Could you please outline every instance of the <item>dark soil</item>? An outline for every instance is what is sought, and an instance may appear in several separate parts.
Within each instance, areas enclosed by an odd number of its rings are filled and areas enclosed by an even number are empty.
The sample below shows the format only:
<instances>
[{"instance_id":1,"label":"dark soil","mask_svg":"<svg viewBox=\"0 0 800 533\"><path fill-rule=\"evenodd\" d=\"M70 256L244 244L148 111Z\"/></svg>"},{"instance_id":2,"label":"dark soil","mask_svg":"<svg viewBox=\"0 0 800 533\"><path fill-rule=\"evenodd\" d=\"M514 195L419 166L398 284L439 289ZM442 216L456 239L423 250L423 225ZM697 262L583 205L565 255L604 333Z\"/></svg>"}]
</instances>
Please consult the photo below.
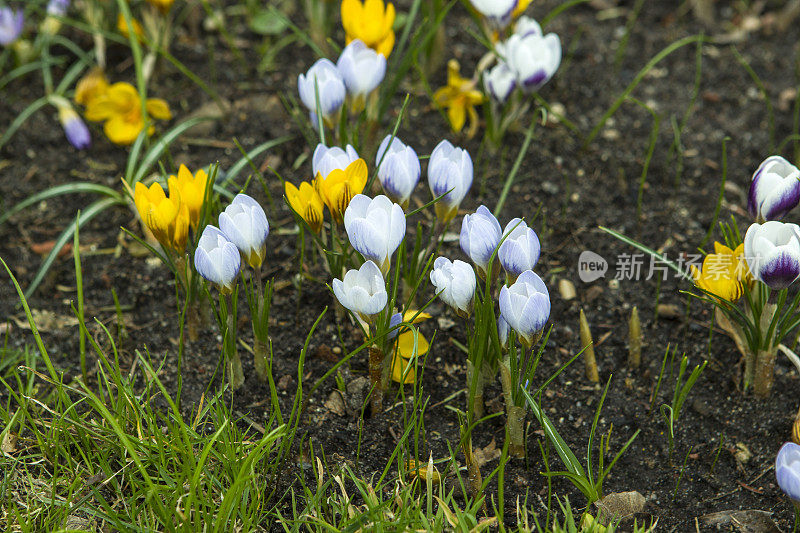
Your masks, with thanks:
<instances>
[{"instance_id":1,"label":"dark soil","mask_svg":"<svg viewBox=\"0 0 800 533\"><path fill-rule=\"evenodd\" d=\"M650 263L644 260L642 280L613 279L630 247L597 229L605 225L663 250L672 258L696 251L711 223L722 177L722 141L727 136L728 173L720 221L734 216L745 231L744 192L754 169L771 151L767 105L728 43L704 45L700 94L680 138L685 149L681 182L675 186L678 163L669 150L673 140L670 116L680 122L693 90L696 48L691 44L671 54L654 68L632 94L664 118L644 189L641 217L637 220L637 193L653 121L648 111L626 102L587 148L566 127L552 122L538 129L500 220L541 213L534 225L542 240L543 256L537 270L551 287L553 331L538 374L543 380L579 350L578 309L583 308L593 328L602 383L613 375L597 434L611 434L611 456L638 428L641 433L611 472L605 492L637 490L647 497L647 512L659 520L660 531L695 531L695 517L731 509L767 510L782 530L790 526L791 508L776 485L772 471L776 452L789 435L800 397L800 381L785 359L778 362L773 397L763 402L741 392L740 357L732 341L717 330L709 342L710 309L696 300L687 311L686 286L670 275L668 281L644 280ZM214 65L208 64L207 42L180 31L172 53L236 107L229 117L174 143L167 169L184 161L191 169L219 161L223 170L239 158L234 137L247 149L288 133L295 138L255 161L296 182L309 177L311 150L280 104L280 93L295 91L297 75L315 59L309 48L290 47L280 52L273 70L259 77L239 63L221 39L215 41ZM619 6L618 17L585 4L568 10L546 28L561 35L566 57L554 80L540 92L548 102L562 104L567 117L587 134L646 62L671 42L709 30L670 2L646 2L632 31L619 69L613 63L632 2ZM113 288L124 310L129 339L122 344L122 364L131 365L135 351L146 346L152 356L169 360L160 377L170 387L177 387L177 315L174 281L162 265L117 246L121 227L139 231L134 210L118 209L105 212L81 230L87 315L114 324ZM80 153L68 146L53 114L39 111L0 153L0 191L4 209L49 186L76 180L119 186L128 151L110 144L94 126L94 147ZM297 377L297 361L306 333L332 297L323 285L305 282L301 298L288 280L297 270L296 239L281 232L295 224L283 202L280 182L267 174L273 205L255 182L250 191L265 202L272 227L267 273L278 281L273 306L274 375L288 410ZM337 385L331 378L311 397L300 431L333 463L348 462L365 479L382 470L403 429L399 406L360 424L358 416L339 416L322 406ZM458 439L457 417L446 405L463 408L463 396L444 402L465 384L464 356L447 337L464 340L460 326L439 329L422 380L422 393L429 396L423 457L445 458ZM31 281L42 259L36 246L53 240L94 199L72 194L30 208L0 227L0 252L24 287ZM775 136L779 141L792 133L791 104L780 96L796 88L795 61L799 29L794 25L782 33L767 25L734 45L761 78L775 109ZM587 383L579 360L550 386L543 405L575 453L582 459L601 388ZM710 360L677 422L675 452L669 461L664 421L656 409L649 413L650 399L668 345L689 356L691 366ZM184 408L189 411L207 387L219 388L219 342L211 327L187 347L182 371ZM445 136L478 154L479 141L454 138L423 92L414 96L398 135L425 155ZM513 460L506 466L506 503L531 492L528 501L538 513L548 492L538 445L543 436L536 422L529 425L528 461ZM493 207L524 136L519 132L508 135L504 150L477 163L474 190L461 207L468 213L482 203ZM30 301L31 308L70 317L75 284L71 254L60 258ZM334 315L329 311L313 336L303 378L306 390L340 358ZM179 121L210 98L178 72L165 66L151 92L169 101ZM462 28L469 22L460 4L448 17L446 53L460 59L463 74L469 73L482 50ZM267 389L255 379L250 360L245 356L246 386L233 398L233 410L259 423L269 419ZM71 376L79 376L76 328L54 327L42 333L56 364ZM9 85L0 101L0 123L7 124L41 93L36 82ZM642 368L627 370L627 320L634 305L640 310L645 340ZM0 284L2 315L11 325L10 343L20 345L33 339L15 321L23 317L11 282ZM589 249L610 260L606 277L587 285L577 277L578 255ZM258 64L260 38L231 23L230 30L248 65ZM503 416L480 425L473 438L476 448L503 441ZM728 1L716 5L719 33L742 18ZM656 406L671 401L678 361L666 375ZM557 289L560 278L574 282L579 298L564 302ZM585 500L569 485L559 480L554 489L580 507ZM349 366L349 376L366 375L366 357L356 356ZM536 2L529 12L540 19L558 2ZM492 411L501 409L499 384L486 393ZM109 73L115 81L134 78L129 66ZM127 58L127 50L111 47L110 66ZM673 317L655 316L656 303L673 306ZM454 241L443 252L450 257L463 257ZM242 320L239 334L249 343L250 324ZM753 453L748 461L737 460L737 446ZM430 313L452 318L438 301ZM430 82L434 88L445 82L443 68ZM428 192L420 185L417 197L426 202ZM430 336L437 319L422 327ZM485 476L497 465L496 460L484 467ZM355 441L361 440L357 465ZM89 47L85 35L74 38Z\"/></svg>"}]
</instances>

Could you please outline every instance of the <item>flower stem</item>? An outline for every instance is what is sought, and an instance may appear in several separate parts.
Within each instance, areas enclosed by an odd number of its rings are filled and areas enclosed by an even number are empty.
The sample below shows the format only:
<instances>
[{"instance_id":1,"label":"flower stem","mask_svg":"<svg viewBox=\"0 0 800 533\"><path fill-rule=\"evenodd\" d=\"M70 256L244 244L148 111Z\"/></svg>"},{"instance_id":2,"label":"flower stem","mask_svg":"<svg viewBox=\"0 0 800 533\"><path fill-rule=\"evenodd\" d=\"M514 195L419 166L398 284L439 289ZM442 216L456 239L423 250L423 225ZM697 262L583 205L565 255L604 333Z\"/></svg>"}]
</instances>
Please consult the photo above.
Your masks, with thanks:
<instances>
[{"instance_id":1,"label":"flower stem","mask_svg":"<svg viewBox=\"0 0 800 533\"><path fill-rule=\"evenodd\" d=\"M376 346L369 347L369 372L372 391L370 398L371 406L371 412L372 416L376 416L382 412L383 395L384 389L382 381L383 375L382 369L384 357L382 350Z\"/></svg>"},{"instance_id":2,"label":"flower stem","mask_svg":"<svg viewBox=\"0 0 800 533\"><path fill-rule=\"evenodd\" d=\"M254 365L256 373L261 381L267 382L267 363L266 359L267 343L267 327L264 323L265 319L264 314L264 295L262 274L260 266L255 268L256 302L257 314L253 321L254 337L253 353L254 357Z\"/></svg>"},{"instance_id":3,"label":"flower stem","mask_svg":"<svg viewBox=\"0 0 800 533\"><path fill-rule=\"evenodd\" d=\"M474 364L471 360L467 360L467 384L468 396L467 407L470 412L469 421L475 421L481 419L484 415L484 381L482 369L476 369Z\"/></svg>"},{"instance_id":4,"label":"flower stem","mask_svg":"<svg viewBox=\"0 0 800 533\"><path fill-rule=\"evenodd\" d=\"M242 386L244 382L244 375L236 344L235 313L234 307L235 303L231 295L222 296L221 300L227 300L228 306L226 320L226 329L223 336L224 342L224 349L231 390L236 390Z\"/></svg>"}]
</instances>

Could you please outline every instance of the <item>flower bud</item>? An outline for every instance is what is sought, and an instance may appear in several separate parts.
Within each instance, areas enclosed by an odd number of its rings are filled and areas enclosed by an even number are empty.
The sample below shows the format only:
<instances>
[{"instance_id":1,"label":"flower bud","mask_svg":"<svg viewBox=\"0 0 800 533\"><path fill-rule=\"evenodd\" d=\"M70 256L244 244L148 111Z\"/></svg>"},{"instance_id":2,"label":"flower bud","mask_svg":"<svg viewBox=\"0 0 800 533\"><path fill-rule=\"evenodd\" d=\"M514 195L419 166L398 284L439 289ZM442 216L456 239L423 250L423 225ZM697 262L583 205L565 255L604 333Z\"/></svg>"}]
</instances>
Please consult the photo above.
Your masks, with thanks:
<instances>
[{"instance_id":1,"label":"flower bud","mask_svg":"<svg viewBox=\"0 0 800 533\"><path fill-rule=\"evenodd\" d=\"M776 221L768 221L763 224L753 223L747 231L744 241L744 256L753 277L761 281L772 289L779 290L789 286L800 277L800 228L797 224L784 223Z\"/></svg>"},{"instance_id":2,"label":"flower bud","mask_svg":"<svg viewBox=\"0 0 800 533\"><path fill-rule=\"evenodd\" d=\"M508 98L516 87L517 84L515 72L505 62L501 61L490 70L487 70L484 74L484 85L486 90L493 98L501 103L505 103Z\"/></svg>"},{"instance_id":3,"label":"flower bud","mask_svg":"<svg viewBox=\"0 0 800 533\"><path fill-rule=\"evenodd\" d=\"M507 40L504 47L505 59L512 71L516 74L517 82L522 90L528 92L535 92L551 79L560 65L561 57L561 45L558 36L552 33L542 36L540 32L535 31L535 27L531 24L526 24L522 26L527 33L516 33Z\"/></svg>"},{"instance_id":4,"label":"flower bud","mask_svg":"<svg viewBox=\"0 0 800 533\"><path fill-rule=\"evenodd\" d=\"M219 217L220 229L229 240L234 243L252 268L260 268L266 253L266 240L269 233L269 224L263 208L252 198L245 194L238 194L231 203Z\"/></svg>"},{"instance_id":5,"label":"flower bud","mask_svg":"<svg viewBox=\"0 0 800 533\"><path fill-rule=\"evenodd\" d=\"M376 89L384 79L386 68L386 58L365 45L363 41L356 39L346 46L342 52L336 64L338 70L343 79L348 95L361 105L356 105L357 111L361 107L366 96Z\"/></svg>"},{"instance_id":6,"label":"flower bud","mask_svg":"<svg viewBox=\"0 0 800 533\"><path fill-rule=\"evenodd\" d=\"M388 295L386 291L384 279L378 266L373 261L367 261L357 270L353 269L346 272L342 280L334 279L332 283L332 289L337 299L343 306L351 311L363 320L369 322L370 318L379 313L385 308L388 301Z\"/></svg>"},{"instance_id":7,"label":"flower bud","mask_svg":"<svg viewBox=\"0 0 800 533\"><path fill-rule=\"evenodd\" d=\"M499 297L499 306L502 317L517 334L526 346L530 347L538 333L542 331L549 318L551 306L548 290L540 277L530 269L520 274L515 283L510 286L502 286Z\"/></svg>"},{"instance_id":8,"label":"flower bud","mask_svg":"<svg viewBox=\"0 0 800 533\"><path fill-rule=\"evenodd\" d=\"M498 257L509 278L513 280L526 270L532 270L539 260L541 249L539 240L534 230L528 227L526 223L520 218L514 218L506 225L504 232L505 238L502 242L498 251Z\"/></svg>"},{"instance_id":9,"label":"flower bud","mask_svg":"<svg viewBox=\"0 0 800 533\"><path fill-rule=\"evenodd\" d=\"M316 61L312 67L304 74L298 75L298 91L303 104L312 112L317 112L317 92L319 97L320 111L327 122L332 123L334 114L339 110L344 101L346 92L344 81L336 67L330 60L322 58Z\"/></svg>"},{"instance_id":10,"label":"flower bud","mask_svg":"<svg viewBox=\"0 0 800 533\"><path fill-rule=\"evenodd\" d=\"M477 284L474 271L468 263L459 260L451 261L444 257L439 257L435 260L433 269L430 273L430 278L440 299L446 304L451 307L461 316L467 316L471 313L474 294Z\"/></svg>"},{"instance_id":11,"label":"flower bud","mask_svg":"<svg viewBox=\"0 0 800 533\"><path fill-rule=\"evenodd\" d=\"M486 206L480 205L474 214L464 216L460 234L460 245L462 250L473 262L482 278L485 278L489 262L499 243L502 235L500 224Z\"/></svg>"},{"instance_id":12,"label":"flower bud","mask_svg":"<svg viewBox=\"0 0 800 533\"><path fill-rule=\"evenodd\" d=\"M768 220L778 220L782 218L800 202L800 170L781 156L772 156L764 160L753 175L748 196L748 210L756 221L761 222Z\"/></svg>"},{"instance_id":13,"label":"flower bud","mask_svg":"<svg viewBox=\"0 0 800 533\"><path fill-rule=\"evenodd\" d=\"M781 447L776 458L775 468L776 478L779 486L796 505L800 505L800 445L788 442Z\"/></svg>"},{"instance_id":14,"label":"flower bud","mask_svg":"<svg viewBox=\"0 0 800 533\"><path fill-rule=\"evenodd\" d=\"M421 173L420 161L414 149L406 145L396 136L393 140L391 135L387 135L379 146L376 157L376 165L380 165L378 169L378 179L383 189L388 197L405 208L408 204L409 199L419 181Z\"/></svg>"},{"instance_id":15,"label":"flower bud","mask_svg":"<svg viewBox=\"0 0 800 533\"><path fill-rule=\"evenodd\" d=\"M470 0L471 3L475 10L488 19L491 24L496 28L505 28L511 20L512 13L517 6L518 0Z\"/></svg>"},{"instance_id":16,"label":"flower bud","mask_svg":"<svg viewBox=\"0 0 800 533\"><path fill-rule=\"evenodd\" d=\"M22 10L14 10L9 7L0 7L0 45L6 46L12 43L21 35L24 25L24 14Z\"/></svg>"},{"instance_id":17,"label":"flower bud","mask_svg":"<svg viewBox=\"0 0 800 533\"><path fill-rule=\"evenodd\" d=\"M241 266L241 259L239 251L234 243L228 240L226 236L215 226L207 225L200 238L194 256L194 262L195 268L200 275L207 280L218 285L223 292L231 292L236 282Z\"/></svg>"},{"instance_id":18,"label":"flower bud","mask_svg":"<svg viewBox=\"0 0 800 533\"><path fill-rule=\"evenodd\" d=\"M388 197L380 195L372 199L362 194L358 194L353 197L344 213L344 226L351 244L354 248L366 258L376 263L384 275L388 272L392 255L399 246L405 236L406 228L405 215L400 205L391 202Z\"/></svg>"},{"instance_id":19,"label":"flower bud","mask_svg":"<svg viewBox=\"0 0 800 533\"><path fill-rule=\"evenodd\" d=\"M453 218L457 212L459 206L470 189L473 178L473 164L469 154L466 150L453 146L448 140L442 140L434 149L430 157L427 170L429 186L434 198L444 195L435 205L437 217L443 222L447 222Z\"/></svg>"},{"instance_id":20,"label":"flower bud","mask_svg":"<svg viewBox=\"0 0 800 533\"><path fill-rule=\"evenodd\" d=\"M315 149L312 159L312 170L314 179L320 174L323 180L327 177L330 172L337 169L341 170L345 170L348 166L359 158L358 154L354 148L348 144L344 150L335 146L330 148L320 142Z\"/></svg>"},{"instance_id":21,"label":"flower bud","mask_svg":"<svg viewBox=\"0 0 800 533\"><path fill-rule=\"evenodd\" d=\"M91 144L91 135L85 123L70 105L58 106L58 114L59 120L64 130L66 136L71 145L80 150L88 148Z\"/></svg>"}]
</instances>

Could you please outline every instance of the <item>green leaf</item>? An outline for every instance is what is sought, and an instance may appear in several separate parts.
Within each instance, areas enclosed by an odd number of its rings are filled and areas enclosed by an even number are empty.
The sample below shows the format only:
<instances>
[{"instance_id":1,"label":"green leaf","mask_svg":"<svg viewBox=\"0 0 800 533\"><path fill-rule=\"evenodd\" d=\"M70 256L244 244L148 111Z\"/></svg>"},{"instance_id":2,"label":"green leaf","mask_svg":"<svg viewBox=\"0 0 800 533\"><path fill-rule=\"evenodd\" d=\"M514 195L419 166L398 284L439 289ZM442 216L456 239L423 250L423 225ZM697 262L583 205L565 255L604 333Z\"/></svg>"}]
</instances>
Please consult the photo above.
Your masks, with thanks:
<instances>
[{"instance_id":1,"label":"green leaf","mask_svg":"<svg viewBox=\"0 0 800 533\"><path fill-rule=\"evenodd\" d=\"M286 19L275 15L275 11L267 9L262 9L255 13L249 21L249 27L254 32L263 35L281 35L288 27Z\"/></svg>"}]
</instances>

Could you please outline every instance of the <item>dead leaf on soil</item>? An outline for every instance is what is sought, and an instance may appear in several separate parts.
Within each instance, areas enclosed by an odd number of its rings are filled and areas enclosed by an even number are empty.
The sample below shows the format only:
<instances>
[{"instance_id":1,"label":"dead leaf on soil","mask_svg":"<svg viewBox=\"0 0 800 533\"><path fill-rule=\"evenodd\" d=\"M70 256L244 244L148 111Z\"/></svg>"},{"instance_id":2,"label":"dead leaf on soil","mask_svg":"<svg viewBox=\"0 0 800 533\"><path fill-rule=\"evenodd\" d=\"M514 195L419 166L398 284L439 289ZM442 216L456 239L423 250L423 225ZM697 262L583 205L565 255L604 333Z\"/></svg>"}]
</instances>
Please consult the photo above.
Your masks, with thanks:
<instances>
[{"instance_id":1,"label":"dead leaf on soil","mask_svg":"<svg viewBox=\"0 0 800 533\"><path fill-rule=\"evenodd\" d=\"M11 432L7 432L4 436L0 445L0 450L5 454L12 454L17 451L16 443L17 441L17 436Z\"/></svg>"},{"instance_id":2,"label":"dead leaf on soil","mask_svg":"<svg viewBox=\"0 0 800 533\"><path fill-rule=\"evenodd\" d=\"M39 255L45 255L51 252L55 245L55 240L49 240L44 242L38 243L30 243L30 250ZM72 243L66 243L60 250L58 253L59 258L63 257L68 254L72 251Z\"/></svg>"},{"instance_id":3,"label":"dead leaf on soil","mask_svg":"<svg viewBox=\"0 0 800 533\"><path fill-rule=\"evenodd\" d=\"M475 462L479 468L496 459L501 456L501 449L496 448L496 441L494 439L484 448L474 448L473 454Z\"/></svg>"},{"instance_id":4,"label":"dead leaf on soil","mask_svg":"<svg viewBox=\"0 0 800 533\"><path fill-rule=\"evenodd\" d=\"M622 520L635 514L643 511L646 501L645 497L637 491L629 491L609 494L594 504L598 509L598 518L603 524L607 524L612 520Z\"/></svg>"},{"instance_id":5,"label":"dead leaf on soil","mask_svg":"<svg viewBox=\"0 0 800 533\"><path fill-rule=\"evenodd\" d=\"M339 390L334 390L330 395L326 401L324 402L324 406L330 411L334 413L339 416L345 416L346 412L344 400L342 394Z\"/></svg>"},{"instance_id":6,"label":"dead leaf on soil","mask_svg":"<svg viewBox=\"0 0 800 533\"><path fill-rule=\"evenodd\" d=\"M752 509L750 510L731 510L708 514L699 518L704 525L717 527L729 525L736 528L736 530L742 533L780 533L780 531L771 519L771 513L765 511Z\"/></svg>"},{"instance_id":7,"label":"dead leaf on soil","mask_svg":"<svg viewBox=\"0 0 800 533\"><path fill-rule=\"evenodd\" d=\"M38 330L41 331L53 331L78 325L79 321L76 317L67 315L58 315L51 311L47 310L42 310L32 309L31 314ZM22 329L31 329L26 317L24 315L17 317L12 317L17 326Z\"/></svg>"}]
</instances>

